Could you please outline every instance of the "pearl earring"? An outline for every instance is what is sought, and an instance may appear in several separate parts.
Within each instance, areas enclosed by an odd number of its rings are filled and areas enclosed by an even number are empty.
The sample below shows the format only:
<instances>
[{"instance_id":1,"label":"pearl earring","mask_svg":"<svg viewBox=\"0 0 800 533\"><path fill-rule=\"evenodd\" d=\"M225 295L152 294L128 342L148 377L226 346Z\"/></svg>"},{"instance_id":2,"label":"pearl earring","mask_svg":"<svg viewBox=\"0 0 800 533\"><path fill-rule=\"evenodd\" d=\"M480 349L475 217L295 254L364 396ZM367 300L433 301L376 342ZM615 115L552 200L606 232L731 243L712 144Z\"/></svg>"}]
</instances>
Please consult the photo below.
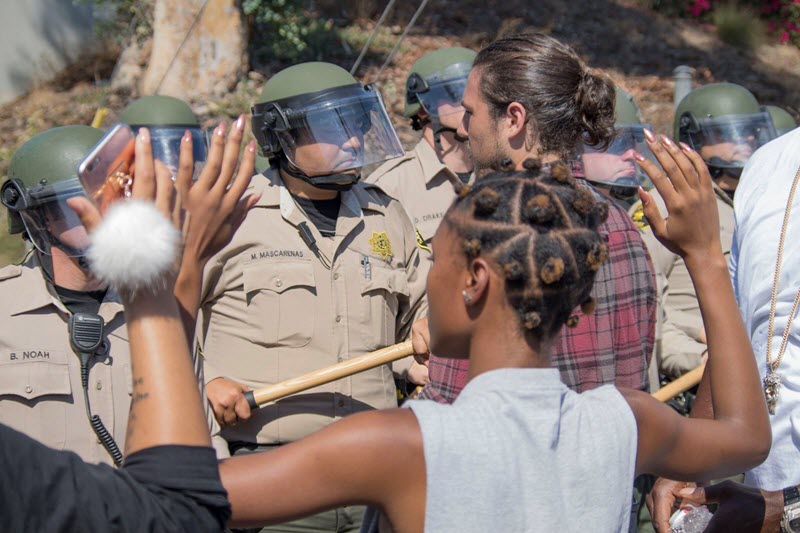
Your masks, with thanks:
<instances>
[{"instance_id":1,"label":"pearl earring","mask_svg":"<svg viewBox=\"0 0 800 533\"><path fill-rule=\"evenodd\" d=\"M464 301L465 304L468 305L471 303L472 299L472 297L465 291L467 290L462 290L462 294Z\"/></svg>"}]
</instances>

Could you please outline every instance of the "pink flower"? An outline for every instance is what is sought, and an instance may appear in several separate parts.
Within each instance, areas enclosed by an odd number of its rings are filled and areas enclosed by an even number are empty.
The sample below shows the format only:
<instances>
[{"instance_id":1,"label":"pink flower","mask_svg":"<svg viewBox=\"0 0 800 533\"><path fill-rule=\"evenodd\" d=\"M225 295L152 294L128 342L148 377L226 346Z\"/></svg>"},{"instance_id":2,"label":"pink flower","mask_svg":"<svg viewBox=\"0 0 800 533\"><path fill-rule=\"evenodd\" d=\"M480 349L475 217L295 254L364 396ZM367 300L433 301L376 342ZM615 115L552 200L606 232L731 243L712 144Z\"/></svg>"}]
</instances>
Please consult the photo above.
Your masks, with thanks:
<instances>
[{"instance_id":1,"label":"pink flower","mask_svg":"<svg viewBox=\"0 0 800 533\"><path fill-rule=\"evenodd\" d=\"M693 16L698 17L706 11L711 9L710 0L695 0L693 4L688 8L689 13Z\"/></svg>"},{"instance_id":2,"label":"pink flower","mask_svg":"<svg viewBox=\"0 0 800 533\"><path fill-rule=\"evenodd\" d=\"M779 40L782 43L788 42L790 38L790 36L788 32L784 32L780 35Z\"/></svg>"}]
</instances>

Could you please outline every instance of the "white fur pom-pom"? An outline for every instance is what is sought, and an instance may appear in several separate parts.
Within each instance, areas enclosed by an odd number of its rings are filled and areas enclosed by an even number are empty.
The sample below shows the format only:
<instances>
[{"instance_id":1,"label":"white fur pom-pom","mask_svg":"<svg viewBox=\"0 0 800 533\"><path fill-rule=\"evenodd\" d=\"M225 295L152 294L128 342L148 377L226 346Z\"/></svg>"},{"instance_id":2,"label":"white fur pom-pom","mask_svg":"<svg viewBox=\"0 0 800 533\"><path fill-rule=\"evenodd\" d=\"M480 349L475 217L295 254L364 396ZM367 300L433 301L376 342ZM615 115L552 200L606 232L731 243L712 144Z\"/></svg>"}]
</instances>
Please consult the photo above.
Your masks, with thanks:
<instances>
[{"instance_id":1,"label":"white fur pom-pom","mask_svg":"<svg viewBox=\"0 0 800 533\"><path fill-rule=\"evenodd\" d=\"M163 278L174 266L182 236L169 220L150 202L132 199L115 203L108 211L101 224L91 236L91 242L87 255L90 267L95 276L117 291L133 293L145 288L158 291L163 285Z\"/></svg>"}]
</instances>

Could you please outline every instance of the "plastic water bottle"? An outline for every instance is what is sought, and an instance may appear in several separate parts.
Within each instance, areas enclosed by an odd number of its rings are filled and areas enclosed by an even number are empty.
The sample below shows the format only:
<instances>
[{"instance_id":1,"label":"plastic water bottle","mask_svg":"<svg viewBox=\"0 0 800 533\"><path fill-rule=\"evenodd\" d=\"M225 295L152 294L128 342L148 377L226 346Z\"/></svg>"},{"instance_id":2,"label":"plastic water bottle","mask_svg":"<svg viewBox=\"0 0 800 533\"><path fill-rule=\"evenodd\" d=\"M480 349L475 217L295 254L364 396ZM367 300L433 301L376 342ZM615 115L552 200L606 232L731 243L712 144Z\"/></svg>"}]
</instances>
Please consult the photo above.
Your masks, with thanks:
<instances>
[{"instance_id":1,"label":"plastic water bottle","mask_svg":"<svg viewBox=\"0 0 800 533\"><path fill-rule=\"evenodd\" d=\"M702 533L705 529L712 518L712 514L705 505L697 507L691 506L685 506L674 513L670 519L670 525L672 533Z\"/></svg>"}]
</instances>

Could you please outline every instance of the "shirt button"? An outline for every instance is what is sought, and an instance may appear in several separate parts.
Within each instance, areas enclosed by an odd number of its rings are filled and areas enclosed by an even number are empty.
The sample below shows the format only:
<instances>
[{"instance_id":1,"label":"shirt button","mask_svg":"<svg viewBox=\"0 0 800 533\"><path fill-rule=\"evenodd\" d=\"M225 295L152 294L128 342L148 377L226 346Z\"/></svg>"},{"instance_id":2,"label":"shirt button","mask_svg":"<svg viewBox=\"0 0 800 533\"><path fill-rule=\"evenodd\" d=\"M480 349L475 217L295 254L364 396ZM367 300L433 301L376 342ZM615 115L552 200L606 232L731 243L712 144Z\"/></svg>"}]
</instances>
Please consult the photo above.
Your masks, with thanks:
<instances>
[{"instance_id":1,"label":"shirt button","mask_svg":"<svg viewBox=\"0 0 800 533\"><path fill-rule=\"evenodd\" d=\"M336 273L333 276L334 281L339 279L339 275L340 274Z\"/></svg>"},{"instance_id":2,"label":"shirt button","mask_svg":"<svg viewBox=\"0 0 800 533\"><path fill-rule=\"evenodd\" d=\"M98 390L102 390L102 383L99 379L96 384L96 389Z\"/></svg>"},{"instance_id":3,"label":"shirt button","mask_svg":"<svg viewBox=\"0 0 800 533\"><path fill-rule=\"evenodd\" d=\"M337 360L339 363L343 362L343 358L342 357L338 357Z\"/></svg>"},{"instance_id":4,"label":"shirt button","mask_svg":"<svg viewBox=\"0 0 800 533\"><path fill-rule=\"evenodd\" d=\"M279 279L277 280L276 280L275 284L277 287L281 287L283 284L283 282Z\"/></svg>"},{"instance_id":5,"label":"shirt button","mask_svg":"<svg viewBox=\"0 0 800 533\"><path fill-rule=\"evenodd\" d=\"M33 389L30 385L29 385L25 387L25 392L28 393L32 393Z\"/></svg>"},{"instance_id":6,"label":"shirt button","mask_svg":"<svg viewBox=\"0 0 800 533\"><path fill-rule=\"evenodd\" d=\"M341 322L341 316L336 315L335 320L337 323L340 322Z\"/></svg>"}]
</instances>

